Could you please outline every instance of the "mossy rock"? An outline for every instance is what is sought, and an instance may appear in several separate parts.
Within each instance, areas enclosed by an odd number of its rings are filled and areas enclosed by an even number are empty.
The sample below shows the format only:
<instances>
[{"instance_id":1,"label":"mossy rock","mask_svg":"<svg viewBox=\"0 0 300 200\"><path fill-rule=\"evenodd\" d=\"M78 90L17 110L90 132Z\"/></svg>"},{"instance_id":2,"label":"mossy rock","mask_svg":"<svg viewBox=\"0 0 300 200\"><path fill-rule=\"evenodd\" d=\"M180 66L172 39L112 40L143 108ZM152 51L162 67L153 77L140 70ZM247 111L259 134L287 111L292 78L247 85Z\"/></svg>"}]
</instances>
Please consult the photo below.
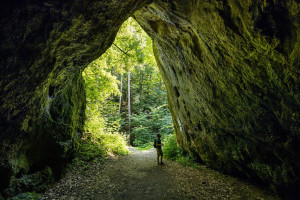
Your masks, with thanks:
<instances>
[{"instance_id":1,"label":"mossy rock","mask_svg":"<svg viewBox=\"0 0 300 200\"><path fill-rule=\"evenodd\" d=\"M18 186L18 181L13 181L39 172L50 167L53 180L60 177L65 165L71 160L79 146L85 115L85 97L81 72L91 62L102 54L111 45L120 26L132 14L154 41L154 53L168 91L168 100L174 123L178 142L183 149L196 156L208 165L223 172L247 177L264 184L274 191L292 198L296 196L299 185L300 154L299 111L300 107L299 90L300 21L299 16L300 2L295 0L260 1L256 0L246 1L186 1L180 0L155 2L139 0L113 1L93 1L81 0L74 2L50 1L37 1L21 2L13 0L0 5L1 30L0 63L0 175L5 178L0 181L0 191Z\"/></svg>"},{"instance_id":2,"label":"mossy rock","mask_svg":"<svg viewBox=\"0 0 300 200\"><path fill-rule=\"evenodd\" d=\"M198 157L209 166L222 172L251 179L264 185L271 190L287 196L292 199L300 196L295 188L299 187L300 151L299 112L300 108L299 93L299 62L295 62L300 54L299 25L300 19L298 14L300 10L300 5L298 1L214 1L170 1L151 4L134 14L138 22L154 41L154 52L167 89L170 109L173 117L178 142L183 149Z\"/></svg>"},{"instance_id":3,"label":"mossy rock","mask_svg":"<svg viewBox=\"0 0 300 200\"><path fill-rule=\"evenodd\" d=\"M91 1L81 0L74 2L50 1L39 1L21 2L13 0L9 2L2 3L0 7L1 28L0 33L1 42L0 51L1 55L0 62L1 77L0 82L0 174L1 178L0 185L0 192L7 191L7 196L39 190L33 183L40 184L38 180L32 177L46 169L52 169L46 182L47 185L60 177L66 165L73 157L79 147L85 119L85 94L81 73L85 67L109 48L121 24L136 10L144 6L149 1ZM32 186L27 187L27 183Z\"/></svg>"}]
</instances>

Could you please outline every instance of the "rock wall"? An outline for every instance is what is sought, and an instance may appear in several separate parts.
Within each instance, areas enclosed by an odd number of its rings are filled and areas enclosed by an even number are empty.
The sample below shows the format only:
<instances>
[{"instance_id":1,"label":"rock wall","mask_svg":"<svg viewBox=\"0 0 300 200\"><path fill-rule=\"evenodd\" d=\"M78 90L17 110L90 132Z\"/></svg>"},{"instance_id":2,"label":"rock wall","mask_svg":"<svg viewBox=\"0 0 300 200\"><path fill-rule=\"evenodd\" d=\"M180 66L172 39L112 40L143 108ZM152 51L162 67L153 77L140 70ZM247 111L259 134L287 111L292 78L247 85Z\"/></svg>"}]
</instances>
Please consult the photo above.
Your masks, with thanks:
<instances>
[{"instance_id":1,"label":"rock wall","mask_svg":"<svg viewBox=\"0 0 300 200\"><path fill-rule=\"evenodd\" d=\"M1 2L0 11L0 77L0 178L0 189L7 196L12 196L23 191L41 191L45 189L43 183L48 183L59 177L66 163L71 158L78 147L78 142L83 130L85 107L85 97L81 72L90 62L97 58L111 45L120 26L134 11L144 6L149 1L139 0L130 0L124 1L118 0L110 1L78 0L74 1L44 0L37 1L33 0L22 1L18 0Z\"/></svg>"},{"instance_id":2,"label":"rock wall","mask_svg":"<svg viewBox=\"0 0 300 200\"><path fill-rule=\"evenodd\" d=\"M151 1L135 0L115 0L111 1L89 0L64 1L52 0L28 1L12 0L0 4L0 141L0 189L7 196L30 190L43 191L42 183L51 182L60 175L65 164L72 156L78 147L78 140L81 136L84 119L85 100L81 72L92 60L100 56L112 43L120 25L137 10L134 17L154 40L154 51L167 88L170 107L175 125L178 142L187 151L191 152L208 165L223 172L250 178L268 185L274 191L295 196L299 183L300 172L299 105L299 67L300 43L299 16L300 4L298 0L250 0L246 1L232 0L195 0L191 1L179 0L158 0L153 4L145 6Z\"/></svg>"},{"instance_id":3,"label":"rock wall","mask_svg":"<svg viewBox=\"0 0 300 200\"><path fill-rule=\"evenodd\" d=\"M300 187L299 181L300 175L299 89L300 33L299 25L300 21L300 2L289 0L262 1L252 0L248 1L228 0L223 1L215 0L207 1L201 0L191 1L177 0L175 1L161 1L150 5L135 13L135 17L139 23L153 39L155 55L166 85L168 93L169 104L175 126L178 143L187 151L195 155L210 167L231 174L246 177L269 186L270 189L293 198L298 195L296 189Z\"/></svg>"}]
</instances>

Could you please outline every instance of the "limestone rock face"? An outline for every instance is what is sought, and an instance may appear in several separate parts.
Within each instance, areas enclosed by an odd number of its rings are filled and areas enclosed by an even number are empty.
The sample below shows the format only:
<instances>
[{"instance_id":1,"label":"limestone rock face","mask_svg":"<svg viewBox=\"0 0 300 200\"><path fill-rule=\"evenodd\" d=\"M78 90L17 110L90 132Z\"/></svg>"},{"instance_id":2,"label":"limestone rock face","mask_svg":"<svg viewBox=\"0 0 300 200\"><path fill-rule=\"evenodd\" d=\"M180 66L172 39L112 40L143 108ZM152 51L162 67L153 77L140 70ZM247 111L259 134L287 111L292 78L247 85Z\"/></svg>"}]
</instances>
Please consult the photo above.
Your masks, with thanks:
<instances>
[{"instance_id":1,"label":"limestone rock face","mask_svg":"<svg viewBox=\"0 0 300 200\"><path fill-rule=\"evenodd\" d=\"M98 1L86 0L66 1L52 0L26 1L13 0L1 2L0 11L0 77L0 170L0 191L7 189L3 192L8 196L30 189L39 190L36 186L37 179L43 182L51 182L53 178L59 177L64 165L72 156L78 147L78 142L83 130L85 107L85 96L81 74L82 70L92 61L100 56L112 43L119 27L135 11L145 5L149 1L139 0L130 0ZM21 182L28 183L25 187Z\"/></svg>"},{"instance_id":2,"label":"limestone rock face","mask_svg":"<svg viewBox=\"0 0 300 200\"><path fill-rule=\"evenodd\" d=\"M154 2L142 0L86 0L66 1L52 0L26 1L12 0L1 4L0 9L0 175L0 188L7 196L27 190L43 190L38 183L50 182L59 177L64 166L76 151L83 129L85 106L85 98L81 73L88 64L103 53L112 43L119 27L130 15L134 15L138 22L153 39L155 55L167 88L170 107L174 121L178 141L181 147L193 154L208 165L223 172L250 178L268 185L273 190L285 194L295 195L299 187L300 169L299 97L300 29L300 0L277 0L271 1L250 0L246 1L232 0L197 0L193 1L179 0L158 0Z\"/></svg>"},{"instance_id":3,"label":"limestone rock face","mask_svg":"<svg viewBox=\"0 0 300 200\"><path fill-rule=\"evenodd\" d=\"M208 165L226 173L247 177L269 186L271 190L278 191L292 196L299 184L300 172L299 100L300 32L300 5L299 1L280 0L276 1L237 1L233 0L191 1L175 0L177 1L163 1L147 6L134 14L139 23L153 39L155 55L166 85L168 93L169 104L176 130L177 139L181 147L197 156L201 160Z\"/></svg>"}]
</instances>

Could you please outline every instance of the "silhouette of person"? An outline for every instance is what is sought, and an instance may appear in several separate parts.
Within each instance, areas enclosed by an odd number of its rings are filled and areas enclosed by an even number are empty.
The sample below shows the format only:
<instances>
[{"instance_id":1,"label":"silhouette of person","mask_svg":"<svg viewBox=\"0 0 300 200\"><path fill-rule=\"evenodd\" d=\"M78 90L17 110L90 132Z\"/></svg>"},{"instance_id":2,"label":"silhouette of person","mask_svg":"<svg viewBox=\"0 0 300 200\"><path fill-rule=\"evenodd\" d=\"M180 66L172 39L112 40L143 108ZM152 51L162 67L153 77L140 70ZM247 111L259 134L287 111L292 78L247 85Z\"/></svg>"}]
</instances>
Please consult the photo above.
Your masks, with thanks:
<instances>
[{"instance_id":1,"label":"silhouette of person","mask_svg":"<svg viewBox=\"0 0 300 200\"><path fill-rule=\"evenodd\" d=\"M163 160L163 156L162 147L164 145L161 141L161 135L159 134L157 134L157 137L154 141L154 146L156 147L157 153L157 162L159 165L159 156L160 158L161 164L164 164L162 160Z\"/></svg>"}]
</instances>

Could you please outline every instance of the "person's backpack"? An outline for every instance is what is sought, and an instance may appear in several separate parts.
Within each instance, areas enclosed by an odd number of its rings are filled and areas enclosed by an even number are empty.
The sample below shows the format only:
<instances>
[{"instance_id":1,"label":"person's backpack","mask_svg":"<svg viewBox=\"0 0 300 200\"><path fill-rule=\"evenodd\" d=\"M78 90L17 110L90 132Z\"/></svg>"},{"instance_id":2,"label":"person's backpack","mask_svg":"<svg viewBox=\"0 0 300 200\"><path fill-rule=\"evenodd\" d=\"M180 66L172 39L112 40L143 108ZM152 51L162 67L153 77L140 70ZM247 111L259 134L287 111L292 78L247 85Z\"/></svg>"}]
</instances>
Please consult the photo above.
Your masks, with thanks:
<instances>
[{"instance_id":1,"label":"person's backpack","mask_svg":"<svg viewBox=\"0 0 300 200\"><path fill-rule=\"evenodd\" d=\"M153 145L155 149L156 147L156 139L154 139L154 145Z\"/></svg>"}]
</instances>

